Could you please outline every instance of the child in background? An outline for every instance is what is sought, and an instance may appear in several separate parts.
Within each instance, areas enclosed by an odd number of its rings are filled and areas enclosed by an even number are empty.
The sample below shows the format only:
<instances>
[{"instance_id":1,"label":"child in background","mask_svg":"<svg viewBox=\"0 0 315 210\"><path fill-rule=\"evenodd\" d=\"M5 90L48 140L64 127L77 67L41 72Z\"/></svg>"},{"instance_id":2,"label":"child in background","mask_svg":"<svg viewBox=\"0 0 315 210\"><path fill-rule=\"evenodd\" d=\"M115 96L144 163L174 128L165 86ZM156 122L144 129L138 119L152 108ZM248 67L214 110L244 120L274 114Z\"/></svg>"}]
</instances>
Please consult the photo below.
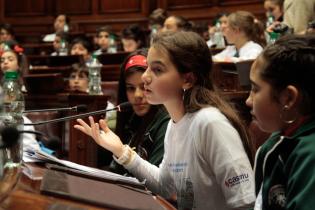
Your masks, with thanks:
<instances>
[{"instance_id":1,"label":"child in background","mask_svg":"<svg viewBox=\"0 0 315 210\"><path fill-rule=\"evenodd\" d=\"M122 40L123 48L125 52L133 52L138 49L142 48L146 46L146 38L144 30L138 25L137 24L133 24L126 27L122 30Z\"/></svg>"},{"instance_id":2,"label":"child in background","mask_svg":"<svg viewBox=\"0 0 315 210\"><path fill-rule=\"evenodd\" d=\"M0 49L1 65L1 69L3 76L6 71L18 71L19 73L19 81L22 88L22 91L26 92L25 85L24 87L23 77L26 73L28 69L27 66L27 59L25 55L23 53L24 49L19 46L15 41L11 40L9 41L4 42L4 47L1 51Z\"/></svg>"},{"instance_id":3,"label":"child in background","mask_svg":"<svg viewBox=\"0 0 315 210\"><path fill-rule=\"evenodd\" d=\"M89 78L88 77L88 69L85 67L81 66L77 64L75 64L72 66L72 70L70 74L69 81L69 90L73 92L78 92L87 93L88 91Z\"/></svg>"},{"instance_id":4,"label":"child in background","mask_svg":"<svg viewBox=\"0 0 315 210\"><path fill-rule=\"evenodd\" d=\"M53 42L53 47L55 51L52 53L51 54L52 56L63 55L67 55L68 53L69 36L68 33L61 31L59 32L57 32L55 38ZM61 49L64 47L66 49ZM61 45L64 44L64 46Z\"/></svg>"},{"instance_id":5,"label":"child in background","mask_svg":"<svg viewBox=\"0 0 315 210\"><path fill-rule=\"evenodd\" d=\"M254 179L250 161L252 155L246 131L235 111L228 105L216 91L210 76L212 65L210 51L204 40L197 33L180 31L175 33L161 33L154 37L147 58L148 67L142 76L146 99L151 104L163 104L171 117L165 135L164 145L165 152L162 162L158 167L149 163L143 159L110 130L104 120L95 123L93 118L89 117L90 125L79 119L75 127L93 138L98 144L112 152L115 161L122 165L131 173L140 180L146 180L147 185L150 190L167 198L173 197L177 199L178 209L222 209L226 210L237 209L245 209L251 207L255 201L254 188Z\"/></svg>"},{"instance_id":6,"label":"child in background","mask_svg":"<svg viewBox=\"0 0 315 210\"><path fill-rule=\"evenodd\" d=\"M234 62L251 59L255 59L264 48L261 47L265 45L264 32L264 28L257 21L252 13L244 11L236 11L238 12L231 13L228 17L228 21L225 27L222 24L222 30L225 37L228 43L233 45L227 47L221 52L213 56L213 61L227 61Z\"/></svg>"},{"instance_id":7,"label":"child in background","mask_svg":"<svg viewBox=\"0 0 315 210\"><path fill-rule=\"evenodd\" d=\"M283 22L283 6L284 0L265 0L264 3L264 7L266 11L266 17L272 16L275 22L276 21Z\"/></svg>"},{"instance_id":8,"label":"child in background","mask_svg":"<svg viewBox=\"0 0 315 210\"><path fill-rule=\"evenodd\" d=\"M149 30L151 31L151 35L161 31L163 27L163 25L168 15L166 10L165 10L161 8L156 8L158 9L153 10L151 14L150 14L148 19L149 25Z\"/></svg>"},{"instance_id":9,"label":"child in background","mask_svg":"<svg viewBox=\"0 0 315 210\"><path fill-rule=\"evenodd\" d=\"M314 168L315 156L315 84L314 80L315 76L315 36L288 36L280 39L273 45L269 45L256 60L253 65L250 74L250 78L252 85L250 95L246 102L250 108L254 120L262 130L269 132L273 132L269 139L260 147L256 154L255 169L256 192L257 196L255 210L280 210L289 209L310 210L314 209L315 202L313 194L315 187L315 172Z\"/></svg>"},{"instance_id":10,"label":"child in background","mask_svg":"<svg viewBox=\"0 0 315 210\"><path fill-rule=\"evenodd\" d=\"M6 50L0 52L1 62L1 69L3 73L7 71L18 71L20 75L19 76L19 81L22 88L22 91L26 91L23 82L24 69L26 65L26 59L23 53L23 48L19 47L15 42L6 42ZM23 149L25 150L29 149L34 150L39 150L40 148L39 144L38 143L34 134L30 134L24 133L23 136ZM33 131L35 130L34 126L24 126L23 130L29 131ZM23 116L24 123L31 123L29 119L27 117Z\"/></svg>"},{"instance_id":11,"label":"child in background","mask_svg":"<svg viewBox=\"0 0 315 210\"><path fill-rule=\"evenodd\" d=\"M89 73L87 67L78 65L79 64L75 64L72 66L72 70L70 74L69 81L69 88L70 92L88 93L89 81ZM108 121L109 125L112 129L115 128L116 118L116 112L112 111L113 112L107 112L106 115L106 120ZM111 109L115 107L114 104L109 101L108 100L106 109Z\"/></svg>"},{"instance_id":12,"label":"child in background","mask_svg":"<svg viewBox=\"0 0 315 210\"><path fill-rule=\"evenodd\" d=\"M112 35L112 30L110 26L103 26L97 29L97 36L96 43L99 48L99 49L94 52L95 55L99 55L103 53L106 53L109 47L109 40L111 33Z\"/></svg>"},{"instance_id":13,"label":"child in background","mask_svg":"<svg viewBox=\"0 0 315 210\"><path fill-rule=\"evenodd\" d=\"M88 64L92 62L92 58L91 53L93 49L93 47L91 43L90 43L86 37L76 37L71 43L70 51L70 55L82 55L85 62L88 67Z\"/></svg>"},{"instance_id":14,"label":"child in background","mask_svg":"<svg viewBox=\"0 0 315 210\"><path fill-rule=\"evenodd\" d=\"M55 39L56 33L62 31L66 33L70 32L69 31L70 17L65 14L60 14L55 18L54 23L54 28L55 32L54 33L45 35L43 39L43 42L53 42Z\"/></svg>"},{"instance_id":15,"label":"child in background","mask_svg":"<svg viewBox=\"0 0 315 210\"><path fill-rule=\"evenodd\" d=\"M4 44L2 43L9 41L14 41L15 39L14 35L15 35L12 25L11 25L7 23L5 24L0 25L0 44Z\"/></svg>"},{"instance_id":16,"label":"child in background","mask_svg":"<svg viewBox=\"0 0 315 210\"><path fill-rule=\"evenodd\" d=\"M188 31L192 30L192 26L191 22L190 22L185 18L181 16L177 16L174 15L167 17L163 25L163 29L162 30L163 32L170 31L174 32L184 30L184 31Z\"/></svg>"}]
</instances>

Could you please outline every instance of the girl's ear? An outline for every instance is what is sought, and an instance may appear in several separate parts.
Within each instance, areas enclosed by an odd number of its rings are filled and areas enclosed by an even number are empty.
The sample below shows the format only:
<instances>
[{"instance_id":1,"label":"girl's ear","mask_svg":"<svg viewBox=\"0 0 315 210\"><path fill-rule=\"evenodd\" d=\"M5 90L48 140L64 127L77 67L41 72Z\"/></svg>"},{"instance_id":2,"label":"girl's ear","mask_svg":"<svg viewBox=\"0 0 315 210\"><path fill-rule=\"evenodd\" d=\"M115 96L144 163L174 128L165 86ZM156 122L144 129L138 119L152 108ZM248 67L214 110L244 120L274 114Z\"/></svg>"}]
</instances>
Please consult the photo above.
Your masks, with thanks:
<instances>
[{"instance_id":1,"label":"girl's ear","mask_svg":"<svg viewBox=\"0 0 315 210\"><path fill-rule=\"evenodd\" d=\"M287 108L292 108L297 106L299 102L299 98L300 93L298 89L294 86L293 85L289 85L284 89L280 95L280 101L281 105L285 106L285 105L289 107Z\"/></svg>"},{"instance_id":2,"label":"girl's ear","mask_svg":"<svg viewBox=\"0 0 315 210\"><path fill-rule=\"evenodd\" d=\"M184 83L182 88L187 90L188 89L189 89L194 86L194 85L196 81L195 74L194 76L193 72L191 72L183 74Z\"/></svg>"}]
</instances>

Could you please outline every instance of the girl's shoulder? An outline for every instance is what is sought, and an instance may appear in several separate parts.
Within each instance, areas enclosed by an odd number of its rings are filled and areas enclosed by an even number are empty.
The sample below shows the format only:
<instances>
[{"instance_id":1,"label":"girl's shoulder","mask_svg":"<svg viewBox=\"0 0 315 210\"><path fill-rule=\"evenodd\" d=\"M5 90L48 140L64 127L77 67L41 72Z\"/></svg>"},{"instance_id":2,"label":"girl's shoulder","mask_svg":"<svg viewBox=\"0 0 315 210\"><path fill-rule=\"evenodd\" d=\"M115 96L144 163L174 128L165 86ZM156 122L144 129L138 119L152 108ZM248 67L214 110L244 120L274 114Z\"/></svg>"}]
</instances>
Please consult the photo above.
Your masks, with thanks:
<instances>
[{"instance_id":1,"label":"girl's shoulder","mask_svg":"<svg viewBox=\"0 0 315 210\"><path fill-rule=\"evenodd\" d=\"M209 127L209 126L213 127L217 125L228 124L230 124L227 119L226 117L221 111L214 107L210 106L201 109L195 112L190 114L189 118L191 118L191 124L195 125L199 127Z\"/></svg>"}]
</instances>

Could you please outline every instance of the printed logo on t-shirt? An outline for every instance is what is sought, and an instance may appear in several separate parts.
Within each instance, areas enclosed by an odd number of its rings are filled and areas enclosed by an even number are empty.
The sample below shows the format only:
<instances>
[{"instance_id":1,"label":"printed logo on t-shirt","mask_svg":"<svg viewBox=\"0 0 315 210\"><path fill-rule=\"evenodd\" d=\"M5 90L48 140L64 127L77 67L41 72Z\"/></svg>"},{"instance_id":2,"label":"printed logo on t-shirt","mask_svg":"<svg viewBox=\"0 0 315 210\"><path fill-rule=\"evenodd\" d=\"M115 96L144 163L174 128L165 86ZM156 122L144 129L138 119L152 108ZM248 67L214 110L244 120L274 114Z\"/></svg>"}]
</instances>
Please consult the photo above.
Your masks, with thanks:
<instances>
[{"instance_id":1,"label":"printed logo on t-shirt","mask_svg":"<svg viewBox=\"0 0 315 210\"><path fill-rule=\"evenodd\" d=\"M225 182L226 187L230 188L245 182L249 182L249 177L248 173L245 173L232 177L226 179Z\"/></svg>"},{"instance_id":2,"label":"printed logo on t-shirt","mask_svg":"<svg viewBox=\"0 0 315 210\"><path fill-rule=\"evenodd\" d=\"M190 210L194 208L195 208L194 192L193 185L193 184L190 178L185 178L182 183L180 190L177 194L178 209L185 210Z\"/></svg>"},{"instance_id":3,"label":"printed logo on t-shirt","mask_svg":"<svg viewBox=\"0 0 315 210\"><path fill-rule=\"evenodd\" d=\"M176 173L180 172L184 172L187 166L188 166L187 162L179 162L177 163L169 163L168 166L169 166L171 171Z\"/></svg>"},{"instance_id":4,"label":"printed logo on t-shirt","mask_svg":"<svg viewBox=\"0 0 315 210\"><path fill-rule=\"evenodd\" d=\"M280 210L285 208L286 202L285 187L282 185L278 184L271 187L268 194L268 203L271 208L274 209Z\"/></svg>"}]
</instances>

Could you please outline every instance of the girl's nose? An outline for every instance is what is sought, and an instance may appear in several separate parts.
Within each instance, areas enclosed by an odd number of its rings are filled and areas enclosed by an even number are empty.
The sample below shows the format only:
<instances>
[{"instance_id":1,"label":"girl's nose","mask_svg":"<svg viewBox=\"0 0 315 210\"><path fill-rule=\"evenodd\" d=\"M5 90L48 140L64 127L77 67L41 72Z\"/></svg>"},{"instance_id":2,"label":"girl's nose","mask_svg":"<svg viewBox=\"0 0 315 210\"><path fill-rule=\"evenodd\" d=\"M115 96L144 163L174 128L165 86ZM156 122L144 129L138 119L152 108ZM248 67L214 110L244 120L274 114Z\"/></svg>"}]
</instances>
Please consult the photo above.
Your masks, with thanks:
<instances>
[{"instance_id":1,"label":"girl's nose","mask_svg":"<svg viewBox=\"0 0 315 210\"><path fill-rule=\"evenodd\" d=\"M143 84L147 84L151 83L151 78L149 74L149 69L148 67L144 73L143 72L141 79L142 77L142 81L145 83Z\"/></svg>"},{"instance_id":2,"label":"girl's nose","mask_svg":"<svg viewBox=\"0 0 315 210\"><path fill-rule=\"evenodd\" d=\"M245 102L248 107L252 108L252 98L251 93L246 100Z\"/></svg>"},{"instance_id":3,"label":"girl's nose","mask_svg":"<svg viewBox=\"0 0 315 210\"><path fill-rule=\"evenodd\" d=\"M137 87L135 91L135 97L138 98L142 98L144 96L142 88L138 87Z\"/></svg>"}]
</instances>

